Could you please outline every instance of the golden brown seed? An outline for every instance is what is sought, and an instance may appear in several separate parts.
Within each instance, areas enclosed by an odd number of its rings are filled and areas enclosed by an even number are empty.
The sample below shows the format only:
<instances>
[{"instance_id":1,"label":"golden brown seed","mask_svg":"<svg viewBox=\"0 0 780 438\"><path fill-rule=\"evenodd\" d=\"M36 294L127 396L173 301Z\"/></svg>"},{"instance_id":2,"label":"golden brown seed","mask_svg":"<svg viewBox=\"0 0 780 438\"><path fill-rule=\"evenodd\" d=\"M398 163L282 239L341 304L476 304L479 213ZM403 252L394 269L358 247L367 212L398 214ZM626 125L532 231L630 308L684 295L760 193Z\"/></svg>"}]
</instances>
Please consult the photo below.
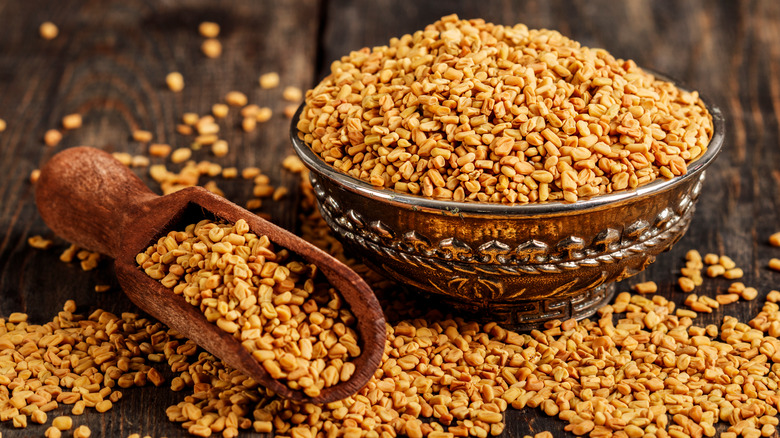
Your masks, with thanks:
<instances>
[{"instance_id":1,"label":"golden brown seed","mask_svg":"<svg viewBox=\"0 0 780 438\"><path fill-rule=\"evenodd\" d=\"M166 83L169 89L174 92L179 92L183 90L184 86L184 82L183 75L178 72L170 72L166 77Z\"/></svg>"},{"instance_id":2,"label":"golden brown seed","mask_svg":"<svg viewBox=\"0 0 780 438\"><path fill-rule=\"evenodd\" d=\"M229 107L225 104L221 103L217 103L213 105L212 106L212 114L213 114L215 118L224 118L228 115L229 111Z\"/></svg>"},{"instance_id":3,"label":"golden brown seed","mask_svg":"<svg viewBox=\"0 0 780 438\"><path fill-rule=\"evenodd\" d=\"M44 143L48 146L52 147L57 145L62 139L62 134L59 130L51 129L46 131L44 135Z\"/></svg>"},{"instance_id":4,"label":"golden brown seed","mask_svg":"<svg viewBox=\"0 0 780 438\"><path fill-rule=\"evenodd\" d=\"M52 40L58 36L59 31L57 26L51 22L47 21L42 23L39 27L39 33L42 38L48 40Z\"/></svg>"},{"instance_id":5,"label":"golden brown seed","mask_svg":"<svg viewBox=\"0 0 780 438\"><path fill-rule=\"evenodd\" d=\"M5 120L1 118L0 119L0 132L2 132L6 130L7 126L7 124Z\"/></svg>"},{"instance_id":6,"label":"golden brown seed","mask_svg":"<svg viewBox=\"0 0 780 438\"><path fill-rule=\"evenodd\" d=\"M71 417L67 416L59 416L54 418L51 425L59 430L67 430L71 429L72 425L72 421Z\"/></svg>"},{"instance_id":7,"label":"golden brown seed","mask_svg":"<svg viewBox=\"0 0 780 438\"><path fill-rule=\"evenodd\" d=\"M216 140L212 145L212 152L215 156L220 157L227 155L229 151L228 143L224 140Z\"/></svg>"},{"instance_id":8,"label":"golden brown seed","mask_svg":"<svg viewBox=\"0 0 780 438\"><path fill-rule=\"evenodd\" d=\"M174 150L171 156L171 161L174 163L181 163L190 159L192 154L192 150L188 148L179 148Z\"/></svg>"},{"instance_id":9,"label":"golden brown seed","mask_svg":"<svg viewBox=\"0 0 780 438\"><path fill-rule=\"evenodd\" d=\"M633 289L638 293L643 294L657 293L657 286L655 282L651 281L644 282L633 285Z\"/></svg>"},{"instance_id":10,"label":"golden brown seed","mask_svg":"<svg viewBox=\"0 0 780 438\"><path fill-rule=\"evenodd\" d=\"M268 121L272 116L272 111L270 108L266 107L262 107L258 109L256 116L256 120L258 123L262 123Z\"/></svg>"},{"instance_id":11,"label":"golden brown seed","mask_svg":"<svg viewBox=\"0 0 780 438\"><path fill-rule=\"evenodd\" d=\"M132 134L132 137L134 141L145 143L152 141L153 137L152 133L150 131L142 130L134 130Z\"/></svg>"},{"instance_id":12,"label":"golden brown seed","mask_svg":"<svg viewBox=\"0 0 780 438\"><path fill-rule=\"evenodd\" d=\"M60 430L55 427L51 426L45 430L44 435L47 438L60 438L62 435Z\"/></svg>"},{"instance_id":13,"label":"golden brown seed","mask_svg":"<svg viewBox=\"0 0 780 438\"><path fill-rule=\"evenodd\" d=\"M717 264L714 264L710 266L709 265L706 272L708 276L714 278L722 275L726 272L725 268L721 265Z\"/></svg>"},{"instance_id":14,"label":"golden brown seed","mask_svg":"<svg viewBox=\"0 0 780 438\"><path fill-rule=\"evenodd\" d=\"M149 155L157 157L167 157L171 152L171 146L167 144L162 144L156 143L150 145L148 149Z\"/></svg>"},{"instance_id":15,"label":"golden brown seed","mask_svg":"<svg viewBox=\"0 0 780 438\"><path fill-rule=\"evenodd\" d=\"M280 78L279 73L273 72L263 74L259 78L259 83L261 88L265 89L269 89L274 88L278 86L280 82Z\"/></svg>"},{"instance_id":16,"label":"golden brown seed","mask_svg":"<svg viewBox=\"0 0 780 438\"><path fill-rule=\"evenodd\" d=\"M241 107L246 106L248 101L247 97L244 93L237 91L231 91L226 94L225 99L226 103L231 106L236 106Z\"/></svg>"},{"instance_id":17,"label":"golden brown seed","mask_svg":"<svg viewBox=\"0 0 780 438\"><path fill-rule=\"evenodd\" d=\"M743 299L748 300L752 300L756 298L758 294L758 290L752 287L746 287L741 293L740 295Z\"/></svg>"},{"instance_id":18,"label":"golden brown seed","mask_svg":"<svg viewBox=\"0 0 780 438\"><path fill-rule=\"evenodd\" d=\"M303 93L299 87L289 86L284 88L282 95L285 100L292 102L300 102L303 97Z\"/></svg>"},{"instance_id":19,"label":"golden brown seed","mask_svg":"<svg viewBox=\"0 0 780 438\"><path fill-rule=\"evenodd\" d=\"M215 38L219 35L220 31L220 25L214 22L203 22L199 24L198 30L200 35L206 38Z\"/></svg>"},{"instance_id":20,"label":"golden brown seed","mask_svg":"<svg viewBox=\"0 0 780 438\"><path fill-rule=\"evenodd\" d=\"M741 268L732 268L723 273L723 277L727 279L737 279L742 278L744 274Z\"/></svg>"},{"instance_id":21,"label":"golden brown seed","mask_svg":"<svg viewBox=\"0 0 780 438\"><path fill-rule=\"evenodd\" d=\"M28 244L32 247L38 249L46 249L50 248L53 244L53 240L46 239L39 235L35 235L28 238Z\"/></svg>"},{"instance_id":22,"label":"golden brown seed","mask_svg":"<svg viewBox=\"0 0 780 438\"><path fill-rule=\"evenodd\" d=\"M713 265L718 263L720 259L720 258L717 254L711 253L709 253L705 255L704 259L704 263L708 265Z\"/></svg>"},{"instance_id":23,"label":"golden brown seed","mask_svg":"<svg viewBox=\"0 0 780 438\"><path fill-rule=\"evenodd\" d=\"M82 125L82 116L79 114L70 114L63 117L62 121L62 125L64 129L68 130L79 129Z\"/></svg>"},{"instance_id":24,"label":"golden brown seed","mask_svg":"<svg viewBox=\"0 0 780 438\"><path fill-rule=\"evenodd\" d=\"M295 114L298 108L298 105L286 105L283 110L284 115L288 118L292 118Z\"/></svg>"},{"instance_id":25,"label":"golden brown seed","mask_svg":"<svg viewBox=\"0 0 780 438\"><path fill-rule=\"evenodd\" d=\"M201 46L201 50L204 55L209 58L217 58L221 56L222 50L222 46L219 40L213 38L209 38L204 40Z\"/></svg>"},{"instance_id":26,"label":"golden brown seed","mask_svg":"<svg viewBox=\"0 0 780 438\"><path fill-rule=\"evenodd\" d=\"M780 232L776 232L770 236L768 240L771 245L776 247L780 247Z\"/></svg>"},{"instance_id":27,"label":"golden brown seed","mask_svg":"<svg viewBox=\"0 0 780 438\"><path fill-rule=\"evenodd\" d=\"M695 284L693 280L687 277L680 277L678 280L678 284L680 288L683 292L692 292L695 288Z\"/></svg>"},{"instance_id":28,"label":"golden brown seed","mask_svg":"<svg viewBox=\"0 0 780 438\"><path fill-rule=\"evenodd\" d=\"M40 176L40 169L33 169L35 170L31 171L29 178L30 182L34 184L35 183L37 182Z\"/></svg>"},{"instance_id":29,"label":"golden brown seed","mask_svg":"<svg viewBox=\"0 0 780 438\"><path fill-rule=\"evenodd\" d=\"M771 258L768 265L770 269L777 271L780 271L780 259L776 258Z\"/></svg>"},{"instance_id":30,"label":"golden brown seed","mask_svg":"<svg viewBox=\"0 0 780 438\"><path fill-rule=\"evenodd\" d=\"M716 299L719 304L722 305L730 304L737 301L740 297L740 295L732 293L728 293L730 294L724 294L716 296Z\"/></svg>"},{"instance_id":31,"label":"golden brown seed","mask_svg":"<svg viewBox=\"0 0 780 438\"><path fill-rule=\"evenodd\" d=\"M108 291L110 289L110 285L95 285L94 290L99 293Z\"/></svg>"},{"instance_id":32,"label":"golden brown seed","mask_svg":"<svg viewBox=\"0 0 780 438\"><path fill-rule=\"evenodd\" d=\"M257 123L255 118L253 117L248 117L243 119L242 124L242 129L246 132L251 132L255 130L256 124Z\"/></svg>"},{"instance_id":33,"label":"golden brown seed","mask_svg":"<svg viewBox=\"0 0 780 438\"><path fill-rule=\"evenodd\" d=\"M196 124L200 119L199 115L196 113L187 112L189 113L184 113L182 117L182 120L184 124L192 126Z\"/></svg>"},{"instance_id":34,"label":"golden brown seed","mask_svg":"<svg viewBox=\"0 0 780 438\"><path fill-rule=\"evenodd\" d=\"M88 426L84 425L81 425L74 430L73 437L76 438L86 438L90 437L91 433L91 431Z\"/></svg>"}]
</instances>

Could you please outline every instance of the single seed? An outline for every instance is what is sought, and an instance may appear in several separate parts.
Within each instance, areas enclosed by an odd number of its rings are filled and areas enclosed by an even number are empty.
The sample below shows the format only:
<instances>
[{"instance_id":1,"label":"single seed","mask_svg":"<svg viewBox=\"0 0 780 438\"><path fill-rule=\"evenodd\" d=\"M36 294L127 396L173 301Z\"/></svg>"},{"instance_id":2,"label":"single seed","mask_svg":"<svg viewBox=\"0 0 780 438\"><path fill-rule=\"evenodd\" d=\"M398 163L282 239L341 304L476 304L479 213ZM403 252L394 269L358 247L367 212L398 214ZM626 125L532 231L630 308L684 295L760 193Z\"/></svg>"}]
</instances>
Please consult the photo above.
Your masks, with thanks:
<instances>
[{"instance_id":1,"label":"single seed","mask_svg":"<svg viewBox=\"0 0 780 438\"><path fill-rule=\"evenodd\" d=\"M222 52L222 46L218 39L213 38L209 38L204 40L201 46L201 50L203 54L207 57L212 59L220 57Z\"/></svg>"},{"instance_id":2,"label":"single seed","mask_svg":"<svg viewBox=\"0 0 780 438\"><path fill-rule=\"evenodd\" d=\"M150 131L142 130L134 130L132 134L132 137L134 141L145 143L152 141L153 137L152 133Z\"/></svg>"},{"instance_id":3,"label":"single seed","mask_svg":"<svg viewBox=\"0 0 780 438\"><path fill-rule=\"evenodd\" d=\"M42 38L46 40L51 40L55 39L58 35L59 31L58 27L52 22L47 21L42 23L39 27L39 33Z\"/></svg>"},{"instance_id":4,"label":"single seed","mask_svg":"<svg viewBox=\"0 0 780 438\"><path fill-rule=\"evenodd\" d=\"M155 157L167 157L171 152L171 146L167 144L154 143L154 144L149 145L148 154Z\"/></svg>"},{"instance_id":5,"label":"single seed","mask_svg":"<svg viewBox=\"0 0 780 438\"><path fill-rule=\"evenodd\" d=\"M171 161L174 163L181 163L190 159L192 154L192 150L188 148L179 148L174 150L171 156Z\"/></svg>"},{"instance_id":6,"label":"single seed","mask_svg":"<svg viewBox=\"0 0 780 438\"><path fill-rule=\"evenodd\" d=\"M652 281L649 281L640 283L634 285L633 288L637 293L643 294L647 294L656 293L658 289L656 283Z\"/></svg>"},{"instance_id":7,"label":"single seed","mask_svg":"<svg viewBox=\"0 0 780 438\"><path fill-rule=\"evenodd\" d=\"M279 86L280 81L280 77L278 73L274 72L270 72L264 74L259 77L259 83L261 88L266 89L270 89Z\"/></svg>"},{"instance_id":8,"label":"single seed","mask_svg":"<svg viewBox=\"0 0 780 438\"><path fill-rule=\"evenodd\" d=\"M198 29L200 35L206 38L215 38L219 35L220 31L220 27L217 23L213 22L200 22Z\"/></svg>"},{"instance_id":9,"label":"single seed","mask_svg":"<svg viewBox=\"0 0 780 438\"><path fill-rule=\"evenodd\" d=\"M170 72L166 77L166 83L169 89L174 92L181 92L184 88L184 80L182 74L178 72Z\"/></svg>"},{"instance_id":10,"label":"single seed","mask_svg":"<svg viewBox=\"0 0 780 438\"><path fill-rule=\"evenodd\" d=\"M63 117L62 121L62 125L65 130L71 130L80 128L82 125L82 116L79 114L70 114Z\"/></svg>"},{"instance_id":11,"label":"single seed","mask_svg":"<svg viewBox=\"0 0 780 438\"><path fill-rule=\"evenodd\" d=\"M51 129L46 131L44 135L44 143L48 146L52 147L57 145L62 139L62 134L59 130Z\"/></svg>"},{"instance_id":12,"label":"single seed","mask_svg":"<svg viewBox=\"0 0 780 438\"><path fill-rule=\"evenodd\" d=\"M292 102L300 102L303 97L303 93L300 88L298 88L293 86L289 86L284 88L282 95L285 100Z\"/></svg>"},{"instance_id":13,"label":"single seed","mask_svg":"<svg viewBox=\"0 0 780 438\"><path fill-rule=\"evenodd\" d=\"M780 259L776 258L771 258L768 265L770 269L777 271L780 271Z\"/></svg>"},{"instance_id":14,"label":"single seed","mask_svg":"<svg viewBox=\"0 0 780 438\"><path fill-rule=\"evenodd\" d=\"M217 103L213 105L212 106L212 114L213 114L215 118L224 118L228 115L229 111L229 107L225 104L221 103Z\"/></svg>"},{"instance_id":15,"label":"single seed","mask_svg":"<svg viewBox=\"0 0 780 438\"><path fill-rule=\"evenodd\" d=\"M776 232L769 237L769 242L772 246L779 247L780 247L780 232ZM0 131L2 131L1 128Z\"/></svg>"}]
</instances>

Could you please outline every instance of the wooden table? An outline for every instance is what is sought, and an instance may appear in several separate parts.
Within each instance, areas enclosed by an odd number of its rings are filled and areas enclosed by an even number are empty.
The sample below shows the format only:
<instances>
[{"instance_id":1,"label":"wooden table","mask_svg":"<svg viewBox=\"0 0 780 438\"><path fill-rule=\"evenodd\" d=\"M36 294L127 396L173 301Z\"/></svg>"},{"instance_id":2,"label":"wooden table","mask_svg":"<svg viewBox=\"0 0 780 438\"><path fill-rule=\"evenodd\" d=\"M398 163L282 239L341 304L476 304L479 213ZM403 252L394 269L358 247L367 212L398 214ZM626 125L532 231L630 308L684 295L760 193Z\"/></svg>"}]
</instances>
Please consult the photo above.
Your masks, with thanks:
<instances>
[{"instance_id":1,"label":"wooden table","mask_svg":"<svg viewBox=\"0 0 780 438\"><path fill-rule=\"evenodd\" d=\"M210 159L224 166L260 166L276 185L296 186L298 178L280 169L281 159L292 151L287 138L289 120L282 115L281 88L261 90L256 79L263 72L279 72L282 86L310 87L326 74L331 61L353 49L385 43L389 38L412 32L450 12L504 24L524 23L532 28L551 27L589 46L606 48L618 57L633 59L639 64L668 74L698 90L725 113L727 132L723 153L707 173L707 179L692 226L681 242L641 275L620 285L621 291L637 280L656 280L663 295L680 303L685 296L674 285L685 251L691 248L730 255L745 272L744 283L758 287L760 297L699 318L701 324L719 322L727 313L747 322L759 309L768 290L779 287L780 274L766 269L769 258L780 257L780 249L769 247L767 237L780 229L780 146L780 1L632 0L428 2L416 0L333 1L249 0L220 3L198 0L158 2L48 1L0 1L0 117L8 122L0 137L0 316L23 310L34 323L49 321L70 297L84 309L100 307L115 313L134 309L117 287L108 261L89 273L57 259L66 243L58 241L54 250L43 251L28 247L27 238L34 235L52 236L37 214L29 175L60 149L85 144L113 152L145 153L145 146L129 139L133 129L148 129L158 142L187 147L188 141L174 131L184 111L206 112L230 90L244 91L253 103L274 108L274 117L250 134L234 128L222 133L232 147L228 156L216 159L205 150L196 152L196 159ZM125 436L135 432L157 436L182 436L180 426L168 422L163 411L184 396L165 389L144 388L125 391L125 397L107 414L89 413L77 420L93 429L93 436ZM530 409L508 412L506 437L548 430L563 437L563 422ZM201 54L197 26L204 20L221 24L222 57L209 60ZM46 130L59 127L62 116L77 112L84 116L83 128L67 132L58 147L46 147L41 139ZM243 204L251 195L250 183L216 179L228 198ZM282 226L296 228L295 212L283 203L263 208ZM0 427L4 437L40 436L44 429L36 425L20 431L3 422ZM165 88L165 75L173 70L183 73L187 87L177 94ZM48 20L59 25L60 35L50 42L38 37L38 24ZM701 289L709 295L728 286L728 280L710 280ZM112 290L98 295L92 290L96 284L112 284ZM137 173L153 187L147 168L136 168Z\"/></svg>"}]
</instances>

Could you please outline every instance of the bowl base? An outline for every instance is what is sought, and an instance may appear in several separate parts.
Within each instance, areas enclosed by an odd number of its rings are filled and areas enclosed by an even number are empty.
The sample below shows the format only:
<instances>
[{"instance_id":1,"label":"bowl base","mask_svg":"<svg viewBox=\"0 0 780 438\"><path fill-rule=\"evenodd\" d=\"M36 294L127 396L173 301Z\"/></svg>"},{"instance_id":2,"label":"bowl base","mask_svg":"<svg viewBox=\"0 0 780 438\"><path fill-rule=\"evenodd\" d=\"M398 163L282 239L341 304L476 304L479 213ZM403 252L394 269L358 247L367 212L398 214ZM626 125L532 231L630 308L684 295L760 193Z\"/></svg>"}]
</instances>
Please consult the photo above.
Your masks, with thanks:
<instances>
[{"instance_id":1,"label":"bowl base","mask_svg":"<svg viewBox=\"0 0 780 438\"><path fill-rule=\"evenodd\" d=\"M564 321L573 318L580 320L587 318L596 313L598 309L610 303L615 294L615 284L611 282L580 292L573 296L563 298L506 302L492 302L486 305L456 300L443 296L435 297L460 313L467 314L480 322L498 322L502 327L518 331L529 331L535 329L541 329L546 322L556 320Z\"/></svg>"}]
</instances>

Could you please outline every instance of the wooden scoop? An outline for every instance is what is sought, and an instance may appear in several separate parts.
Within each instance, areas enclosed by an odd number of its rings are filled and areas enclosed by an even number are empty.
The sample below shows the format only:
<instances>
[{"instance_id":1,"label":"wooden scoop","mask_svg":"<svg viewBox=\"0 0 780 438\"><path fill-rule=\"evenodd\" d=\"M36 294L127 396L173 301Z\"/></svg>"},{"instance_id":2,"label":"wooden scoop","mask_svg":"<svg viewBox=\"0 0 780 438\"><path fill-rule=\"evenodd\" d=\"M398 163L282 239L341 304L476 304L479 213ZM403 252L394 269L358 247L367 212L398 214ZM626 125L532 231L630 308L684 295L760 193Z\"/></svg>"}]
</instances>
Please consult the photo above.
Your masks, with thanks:
<instances>
[{"instance_id":1,"label":"wooden scoop","mask_svg":"<svg viewBox=\"0 0 780 438\"><path fill-rule=\"evenodd\" d=\"M382 311L374 294L362 278L344 264L295 235L200 187L192 187L161 197L153 193L127 168L109 154L90 147L76 147L59 152L43 168L36 186L36 203L42 218L55 233L80 247L107 255L115 259L114 266L120 284L129 298L140 308L198 344L234 368L241 371L281 396L294 400L324 403L349 397L364 386L377 369L383 354L386 340L385 323ZM186 302L184 298L145 274L135 262L135 256L170 231L179 230L204 218L224 220L233 223L244 218L253 233L266 236L278 247L286 248L319 268L328 280L342 295L356 317L361 355L353 360L356 370L349 380L322 390L321 394L312 398L270 377L266 371L236 339L207 320L199 308Z\"/></svg>"}]
</instances>

